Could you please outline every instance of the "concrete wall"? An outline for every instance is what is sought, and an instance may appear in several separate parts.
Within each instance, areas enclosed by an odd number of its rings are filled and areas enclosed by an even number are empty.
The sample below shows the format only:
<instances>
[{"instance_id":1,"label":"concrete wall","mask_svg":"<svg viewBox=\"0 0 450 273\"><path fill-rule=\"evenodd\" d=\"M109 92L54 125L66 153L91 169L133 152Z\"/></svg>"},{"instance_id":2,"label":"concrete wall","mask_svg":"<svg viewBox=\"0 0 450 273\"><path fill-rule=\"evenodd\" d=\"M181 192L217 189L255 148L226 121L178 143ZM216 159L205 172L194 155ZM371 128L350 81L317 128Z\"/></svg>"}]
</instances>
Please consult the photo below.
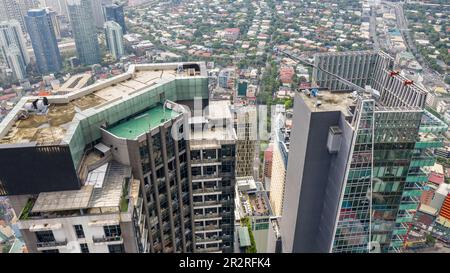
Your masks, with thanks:
<instances>
[{"instance_id":1,"label":"concrete wall","mask_svg":"<svg viewBox=\"0 0 450 273\"><path fill-rule=\"evenodd\" d=\"M330 165L328 181L323 199L324 203L322 211L321 221L319 225L319 233L316 242L318 251L323 252L329 252L333 241L334 230L340 202L342 190L344 184L347 168L347 164L350 154L353 136L354 133L353 129L345 119L344 115L341 115L339 122L339 126L342 131L341 145L338 153L331 156L331 163Z\"/></svg>"},{"instance_id":2,"label":"concrete wall","mask_svg":"<svg viewBox=\"0 0 450 273\"><path fill-rule=\"evenodd\" d=\"M281 231L283 243L283 252L321 252L325 249L317 244L317 240L320 230L322 211L325 204L324 200L329 183L335 184L334 180L339 178L330 176L330 170L333 160L336 155L332 155L328 152L327 143L329 127L339 125L342 115L340 111L320 112L311 112L301 98L296 94L294 106L294 113L291 140L296 145L291 145L286 178L286 188L284 206L281 223Z\"/></svg>"},{"instance_id":3,"label":"concrete wall","mask_svg":"<svg viewBox=\"0 0 450 273\"><path fill-rule=\"evenodd\" d=\"M34 225L42 225L46 224L51 225L61 224L61 228L55 229L52 230L56 241L62 241L67 240L67 245L65 246L57 247L61 253L80 253L80 243L86 243L91 253L109 253L108 246L110 244L119 244L122 242L117 242L93 243L93 237L99 238L104 236L103 224L100 224L103 221L117 221L117 225L119 222L119 214L103 214L101 215L91 215L71 217L33 220L24 220L19 222L19 227L23 236L29 252L39 252L36 247L36 235L28 229ZM136 241L132 232L132 222L122 222L121 224L123 243L125 247L125 251L134 252L138 250L133 248L136 246ZM82 225L84 230L85 238L77 238L73 225ZM96 222L100 222L97 224L93 224ZM53 246L51 249L55 249Z\"/></svg>"}]
</instances>

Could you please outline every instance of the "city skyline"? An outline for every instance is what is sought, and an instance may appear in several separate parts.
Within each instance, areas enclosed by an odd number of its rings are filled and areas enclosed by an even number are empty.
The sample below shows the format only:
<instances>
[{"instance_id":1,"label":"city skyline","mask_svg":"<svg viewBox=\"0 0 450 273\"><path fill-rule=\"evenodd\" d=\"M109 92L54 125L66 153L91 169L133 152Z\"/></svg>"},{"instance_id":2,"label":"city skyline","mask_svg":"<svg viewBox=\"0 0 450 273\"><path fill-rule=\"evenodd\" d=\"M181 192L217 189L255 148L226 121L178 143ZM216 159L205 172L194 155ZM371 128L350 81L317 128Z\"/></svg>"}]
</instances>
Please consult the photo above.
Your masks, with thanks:
<instances>
[{"instance_id":1,"label":"city skyline","mask_svg":"<svg viewBox=\"0 0 450 273\"><path fill-rule=\"evenodd\" d=\"M437 0L418 1L326 0L322 1L226 0L159 1L143 0L0 0L0 166L0 252L59 253L189 253L330 253L448 253L450 244L450 132L450 90L448 38L449 5Z\"/></svg>"}]
</instances>

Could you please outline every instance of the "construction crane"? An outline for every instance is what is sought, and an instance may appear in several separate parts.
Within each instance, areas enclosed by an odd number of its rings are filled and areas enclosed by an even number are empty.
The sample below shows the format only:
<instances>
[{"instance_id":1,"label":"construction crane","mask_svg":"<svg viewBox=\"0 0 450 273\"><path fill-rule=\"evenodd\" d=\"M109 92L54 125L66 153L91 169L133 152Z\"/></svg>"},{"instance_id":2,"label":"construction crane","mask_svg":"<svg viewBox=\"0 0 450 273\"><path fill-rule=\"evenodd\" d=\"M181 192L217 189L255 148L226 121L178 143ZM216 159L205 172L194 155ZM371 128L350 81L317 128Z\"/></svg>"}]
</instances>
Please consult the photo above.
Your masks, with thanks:
<instances>
[{"instance_id":1,"label":"construction crane","mask_svg":"<svg viewBox=\"0 0 450 273\"><path fill-rule=\"evenodd\" d=\"M295 55L291 52L288 50L279 50L279 49L275 47L276 52L278 52L294 60L307 66L312 67L322 72L335 78L342 83L352 88L359 93L365 92L367 90L351 82L340 76L330 72L306 60L300 57Z\"/></svg>"}]
</instances>

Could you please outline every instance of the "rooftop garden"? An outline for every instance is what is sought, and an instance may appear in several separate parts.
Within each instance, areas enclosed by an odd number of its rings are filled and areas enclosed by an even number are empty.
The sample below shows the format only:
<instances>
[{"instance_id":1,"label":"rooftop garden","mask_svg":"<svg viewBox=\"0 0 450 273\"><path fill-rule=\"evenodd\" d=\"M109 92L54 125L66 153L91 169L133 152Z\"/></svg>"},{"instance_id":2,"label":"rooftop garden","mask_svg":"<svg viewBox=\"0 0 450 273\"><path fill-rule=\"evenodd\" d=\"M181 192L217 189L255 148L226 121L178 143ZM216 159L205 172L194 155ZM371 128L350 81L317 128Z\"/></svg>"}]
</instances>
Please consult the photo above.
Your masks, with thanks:
<instances>
[{"instance_id":1,"label":"rooftop garden","mask_svg":"<svg viewBox=\"0 0 450 273\"><path fill-rule=\"evenodd\" d=\"M34 205L35 200L31 199L28 199L28 200L19 217L20 220L27 220L29 217L31 213L31 211Z\"/></svg>"},{"instance_id":2,"label":"rooftop garden","mask_svg":"<svg viewBox=\"0 0 450 273\"><path fill-rule=\"evenodd\" d=\"M247 226L250 238L251 245L246 248L246 253L257 253L256 244L252 230L250 221L251 220L247 217L241 219L241 225L243 226Z\"/></svg>"}]
</instances>

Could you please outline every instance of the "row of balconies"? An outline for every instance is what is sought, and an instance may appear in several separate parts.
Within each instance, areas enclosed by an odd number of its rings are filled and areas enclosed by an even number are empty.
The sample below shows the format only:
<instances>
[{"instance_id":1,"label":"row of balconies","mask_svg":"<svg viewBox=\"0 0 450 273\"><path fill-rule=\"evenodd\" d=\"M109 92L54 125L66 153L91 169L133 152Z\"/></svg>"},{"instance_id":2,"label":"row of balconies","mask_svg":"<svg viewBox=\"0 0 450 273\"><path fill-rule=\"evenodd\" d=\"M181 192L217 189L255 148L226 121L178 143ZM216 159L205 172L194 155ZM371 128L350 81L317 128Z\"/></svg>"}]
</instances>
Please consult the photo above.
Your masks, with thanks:
<instances>
[{"instance_id":1,"label":"row of balconies","mask_svg":"<svg viewBox=\"0 0 450 273\"><path fill-rule=\"evenodd\" d=\"M42 242L37 242L36 245L38 249L47 248L63 247L67 245L67 239L66 239L58 241L58 240ZM92 239L93 243L96 244L112 242L122 242L123 240L122 236L107 236L97 237L93 236Z\"/></svg>"},{"instance_id":2,"label":"row of balconies","mask_svg":"<svg viewBox=\"0 0 450 273\"><path fill-rule=\"evenodd\" d=\"M65 246L67 245L67 241L66 239L62 241L53 241L41 242L37 242L37 248L43 248L58 247Z\"/></svg>"}]
</instances>

